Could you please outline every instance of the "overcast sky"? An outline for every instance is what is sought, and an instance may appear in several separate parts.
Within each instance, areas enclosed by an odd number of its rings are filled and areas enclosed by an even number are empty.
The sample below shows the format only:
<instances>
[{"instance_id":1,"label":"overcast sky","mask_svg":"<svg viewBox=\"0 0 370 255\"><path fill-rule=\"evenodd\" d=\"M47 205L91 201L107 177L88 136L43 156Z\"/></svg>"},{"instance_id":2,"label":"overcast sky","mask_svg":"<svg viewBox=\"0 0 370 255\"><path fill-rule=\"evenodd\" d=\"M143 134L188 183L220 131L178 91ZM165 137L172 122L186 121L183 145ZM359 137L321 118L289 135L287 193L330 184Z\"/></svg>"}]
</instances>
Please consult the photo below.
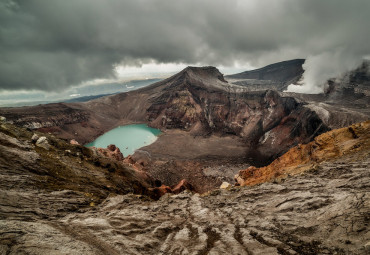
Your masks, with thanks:
<instances>
[{"instance_id":1,"label":"overcast sky","mask_svg":"<svg viewBox=\"0 0 370 255\"><path fill-rule=\"evenodd\" d=\"M323 80L355 67L364 57L369 55L370 29L370 0L229 0L225 1L213 0L80 0L0 0L0 91L25 90L59 91L95 79L113 79L127 75L134 70L138 74L146 74L145 67L155 68L157 62L160 72L173 71L186 65L208 65L240 68L260 67L274 62L297 58L307 58L304 92L317 92ZM143 68L137 68L144 64Z\"/></svg>"}]
</instances>

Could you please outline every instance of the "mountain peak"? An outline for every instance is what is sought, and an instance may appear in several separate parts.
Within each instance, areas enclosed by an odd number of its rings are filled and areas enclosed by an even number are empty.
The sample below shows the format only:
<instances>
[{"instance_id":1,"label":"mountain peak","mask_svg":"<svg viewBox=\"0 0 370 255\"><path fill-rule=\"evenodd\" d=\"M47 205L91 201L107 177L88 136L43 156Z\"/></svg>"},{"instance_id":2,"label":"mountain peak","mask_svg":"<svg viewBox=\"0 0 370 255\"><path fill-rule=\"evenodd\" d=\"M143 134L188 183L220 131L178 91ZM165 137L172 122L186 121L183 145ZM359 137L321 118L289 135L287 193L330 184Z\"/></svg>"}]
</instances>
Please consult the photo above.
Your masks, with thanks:
<instances>
[{"instance_id":1,"label":"mountain peak","mask_svg":"<svg viewBox=\"0 0 370 255\"><path fill-rule=\"evenodd\" d=\"M224 80L223 74L217 69L218 68L211 66L197 67L191 66L189 66L182 70L181 73L185 73L189 75L192 78L212 78L220 80L222 82L228 83Z\"/></svg>"}]
</instances>

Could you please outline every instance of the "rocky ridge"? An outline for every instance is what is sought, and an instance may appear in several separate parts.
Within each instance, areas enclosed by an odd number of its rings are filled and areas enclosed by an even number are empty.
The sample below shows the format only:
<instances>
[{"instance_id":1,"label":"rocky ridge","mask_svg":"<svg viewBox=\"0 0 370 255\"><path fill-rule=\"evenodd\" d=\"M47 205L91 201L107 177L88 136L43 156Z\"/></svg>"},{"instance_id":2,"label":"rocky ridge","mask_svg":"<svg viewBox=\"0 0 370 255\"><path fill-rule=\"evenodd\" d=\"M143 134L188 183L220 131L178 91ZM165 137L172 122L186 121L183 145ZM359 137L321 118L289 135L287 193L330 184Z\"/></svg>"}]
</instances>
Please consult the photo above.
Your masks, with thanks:
<instances>
[{"instance_id":1,"label":"rocky ridge","mask_svg":"<svg viewBox=\"0 0 370 255\"><path fill-rule=\"evenodd\" d=\"M288 85L297 83L302 77L304 70L302 66L306 59L293 59L295 60L290 60L272 64L261 68L236 74L225 76L226 80L233 84L241 86L250 91L258 91L263 90L272 89L283 92L287 89Z\"/></svg>"}]
</instances>

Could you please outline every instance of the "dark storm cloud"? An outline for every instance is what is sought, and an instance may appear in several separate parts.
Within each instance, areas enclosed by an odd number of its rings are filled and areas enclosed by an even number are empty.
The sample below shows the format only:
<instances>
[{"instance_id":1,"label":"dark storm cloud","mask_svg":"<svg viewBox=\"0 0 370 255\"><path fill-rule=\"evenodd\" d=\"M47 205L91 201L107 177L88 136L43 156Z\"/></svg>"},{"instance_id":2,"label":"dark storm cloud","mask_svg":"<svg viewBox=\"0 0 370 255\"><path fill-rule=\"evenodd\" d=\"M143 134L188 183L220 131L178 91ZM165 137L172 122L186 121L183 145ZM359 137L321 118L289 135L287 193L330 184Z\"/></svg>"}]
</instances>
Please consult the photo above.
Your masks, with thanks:
<instances>
[{"instance_id":1,"label":"dark storm cloud","mask_svg":"<svg viewBox=\"0 0 370 255\"><path fill-rule=\"evenodd\" d=\"M70 0L56 1L30 0L26 1L0 0L0 88L12 90L22 89L59 90L78 83L96 78L106 78L113 75L113 66L119 64L138 65L152 59L158 62L172 62L195 63L211 65L230 65L237 61L258 66L281 60L298 57L306 57L323 61L330 58L318 56L336 56L335 61L347 60L342 69L353 65L364 55L369 54L369 20L370 1L366 0L351 1L327 0L244 1L190 0L183 1L163 0L137 0L133 1L115 0Z\"/></svg>"}]
</instances>

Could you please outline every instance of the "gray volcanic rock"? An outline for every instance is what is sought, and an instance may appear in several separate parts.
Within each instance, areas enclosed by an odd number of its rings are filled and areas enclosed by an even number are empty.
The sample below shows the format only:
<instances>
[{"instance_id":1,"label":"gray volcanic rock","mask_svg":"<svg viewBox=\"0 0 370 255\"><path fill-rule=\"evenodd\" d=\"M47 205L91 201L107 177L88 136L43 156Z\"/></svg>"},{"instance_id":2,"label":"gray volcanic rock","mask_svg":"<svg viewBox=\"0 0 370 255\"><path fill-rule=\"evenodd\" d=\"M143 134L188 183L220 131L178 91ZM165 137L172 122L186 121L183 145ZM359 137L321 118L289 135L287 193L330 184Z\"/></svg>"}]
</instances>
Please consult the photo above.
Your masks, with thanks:
<instances>
[{"instance_id":1,"label":"gray volcanic rock","mask_svg":"<svg viewBox=\"0 0 370 255\"><path fill-rule=\"evenodd\" d=\"M370 104L370 61L364 61L359 67L351 71L347 72L340 77L333 78L328 81L325 88L325 93L327 100L332 102L339 101L350 101L354 104L365 103Z\"/></svg>"},{"instance_id":2,"label":"gray volcanic rock","mask_svg":"<svg viewBox=\"0 0 370 255\"><path fill-rule=\"evenodd\" d=\"M370 119L370 65L369 61L364 61L359 67L351 71L345 73L341 76L328 80L325 88L325 92L321 94L312 94L290 93L284 92L279 95L293 97L305 103L305 106L316 112L327 126L333 129L350 125L357 122L365 121Z\"/></svg>"},{"instance_id":3,"label":"gray volcanic rock","mask_svg":"<svg viewBox=\"0 0 370 255\"><path fill-rule=\"evenodd\" d=\"M304 71L302 66L306 59L293 59L295 60L290 60L272 64L261 68L236 74L225 76L226 80L233 84L243 86L247 89L251 91L256 91L260 90L273 89L279 91L283 91L287 89L288 85L295 83L300 80Z\"/></svg>"},{"instance_id":4,"label":"gray volcanic rock","mask_svg":"<svg viewBox=\"0 0 370 255\"><path fill-rule=\"evenodd\" d=\"M4 111L4 116L9 116L9 120L16 124L21 125L27 128L34 129L53 127L59 127L65 125L83 122L87 120L89 116L86 112L80 110L63 103L58 103L56 104L50 104L35 106L16 108L2 108L7 110ZM20 112L20 116L16 116L19 118L15 118L12 115L13 110L15 113Z\"/></svg>"},{"instance_id":5,"label":"gray volcanic rock","mask_svg":"<svg viewBox=\"0 0 370 255\"><path fill-rule=\"evenodd\" d=\"M111 194L101 203L91 207L81 208L79 204L89 202L89 197L70 190L51 191L35 188L34 183L30 182L27 171L16 175L2 175L8 182L1 182L0 211L0 251L6 254L181 254L368 254L368 241L370 237L368 213L370 209L369 183L370 177L368 170L370 166L369 151L361 154L348 155L340 160L323 164L318 168L299 176L291 177L280 183L267 183L253 187L233 188L229 191L217 190L203 196L186 192L172 196L166 195L158 201L150 201L134 195L123 195Z\"/></svg>"},{"instance_id":6,"label":"gray volcanic rock","mask_svg":"<svg viewBox=\"0 0 370 255\"><path fill-rule=\"evenodd\" d=\"M353 70L346 73L341 77L334 78L330 79L326 85L325 94L332 97L336 96L337 97L350 97L357 93L358 98L361 94L364 96L370 96L370 60L365 60L359 67Z\"/></svg>"}]
</instances>

